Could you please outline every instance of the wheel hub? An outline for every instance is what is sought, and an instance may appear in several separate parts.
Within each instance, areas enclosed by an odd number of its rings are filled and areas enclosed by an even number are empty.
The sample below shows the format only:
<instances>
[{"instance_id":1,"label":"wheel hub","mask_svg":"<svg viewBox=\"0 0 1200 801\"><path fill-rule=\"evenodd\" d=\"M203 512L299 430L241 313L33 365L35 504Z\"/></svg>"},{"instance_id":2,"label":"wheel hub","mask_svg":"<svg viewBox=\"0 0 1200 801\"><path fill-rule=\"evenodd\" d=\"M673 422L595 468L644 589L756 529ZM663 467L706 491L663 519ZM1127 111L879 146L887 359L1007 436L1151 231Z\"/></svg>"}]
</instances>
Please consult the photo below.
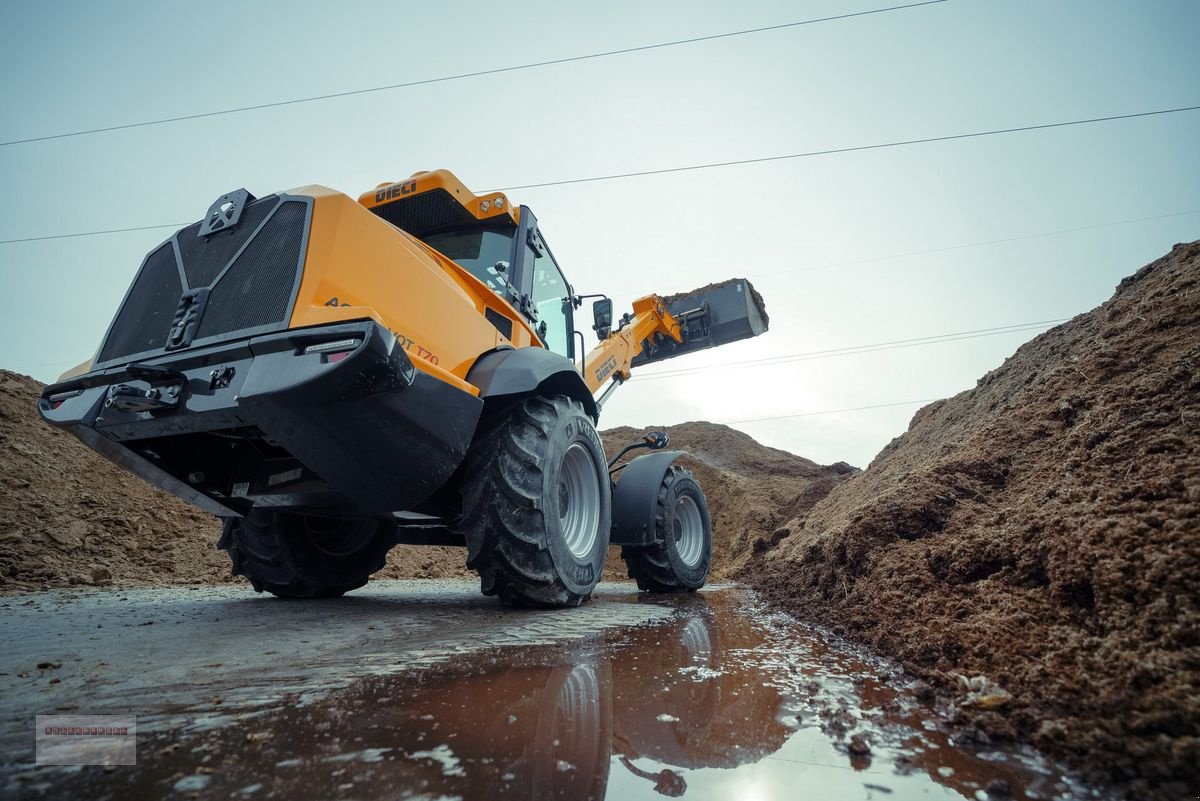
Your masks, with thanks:
<instances>
[{"instance_id":1,"label":"wheel hub","mask_svg":"<svg viewBox=\"0 0 1200 801\"><path fill-rule=\"evenodd\" d=\"M576 442L567 449L560 468L560 478L557 494L559 517L566 546L573 556L580 559L587 558L593 549L599 536L600 500L599 476L594 459L583 444Z\"/></svg>"},{"instance_id":2,"label":"wheel hub","mask_svg":"<svg viewBox=\"0 0 1200 801\"><path fill-rule=\"evenodd\" d=\"M694 567L699 564L704 548L704 531L703 520L695 500L687 495L681 495L676 502L673 517L673 531L677 552L681 561L688 567Z\"/></svg>"}]
</instances>

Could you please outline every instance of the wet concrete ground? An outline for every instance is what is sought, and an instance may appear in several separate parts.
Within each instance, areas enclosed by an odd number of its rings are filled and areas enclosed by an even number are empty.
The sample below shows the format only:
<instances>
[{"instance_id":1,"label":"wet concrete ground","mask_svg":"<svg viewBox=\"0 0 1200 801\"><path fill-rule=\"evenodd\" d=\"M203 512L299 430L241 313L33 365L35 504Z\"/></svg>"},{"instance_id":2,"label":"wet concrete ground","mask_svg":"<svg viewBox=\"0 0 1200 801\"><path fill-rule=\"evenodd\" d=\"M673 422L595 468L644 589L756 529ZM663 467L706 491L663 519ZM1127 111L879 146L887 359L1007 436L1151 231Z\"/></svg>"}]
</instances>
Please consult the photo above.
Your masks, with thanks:
<instances>
[{"instance_id":1,"label":"wet concrete ground","mask_svg":"<svg viewBox=\"0 0 1200 801\"><path fill-rule=\"evenodd\" d=\"M338 601L288 602L257 596L239 587L38 594L0 599L0 716L1 790L6 797L75 798L620 799L675 797L710 799L1098 798L1031 751L953 742L934 711L917 702L894 667L829 643L820 633L764 609L742 588L714 588L692 596L648 599L628 585L602 585L593 603L575 610L537 611L506 609L479 595L473 582L383 582ZM137 714L139 763L133 767L33 767L33 716L54 713ZM38 670L37 663L50 661L62 667Z\"/></svg>"}]
</instances>

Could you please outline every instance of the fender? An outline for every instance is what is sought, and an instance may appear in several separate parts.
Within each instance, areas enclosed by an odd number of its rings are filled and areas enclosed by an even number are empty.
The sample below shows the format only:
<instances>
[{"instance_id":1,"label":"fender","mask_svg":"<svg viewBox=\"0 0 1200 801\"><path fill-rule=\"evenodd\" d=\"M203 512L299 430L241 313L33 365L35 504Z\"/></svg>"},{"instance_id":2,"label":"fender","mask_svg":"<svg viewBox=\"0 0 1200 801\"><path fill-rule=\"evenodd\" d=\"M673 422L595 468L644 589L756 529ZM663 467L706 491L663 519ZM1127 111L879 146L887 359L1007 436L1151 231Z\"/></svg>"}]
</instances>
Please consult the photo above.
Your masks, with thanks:
<instances>
[{"instance_id":1,"label":"fender","mask_svg":"<svg viewBox=\"0 0 1200 801\"><path fill-rule=\"evenodd\" d=\"M660 486L669 467L679 457L686 454L682 451L664 451L636 457L624 469L612 495L612 524L610 544L628 546L649 546L655 543L654 523Z\"/></svg>"},{"instance_id":2,"label":"fender","mask_svg":"<svg viewBox=\"0 0 1200 801\"><path fill-rule=\"evenodd\" d=\"M598 421L599 409L590 391L572 361L554 352L535 346L517 349L507 348L486 353L477 360L466 376L466 380L480 390L480 397L486 401L505 397L516 398L536 393L565 395L582 403L586 411L594 421Z\"/></svg>"}]
</instances>

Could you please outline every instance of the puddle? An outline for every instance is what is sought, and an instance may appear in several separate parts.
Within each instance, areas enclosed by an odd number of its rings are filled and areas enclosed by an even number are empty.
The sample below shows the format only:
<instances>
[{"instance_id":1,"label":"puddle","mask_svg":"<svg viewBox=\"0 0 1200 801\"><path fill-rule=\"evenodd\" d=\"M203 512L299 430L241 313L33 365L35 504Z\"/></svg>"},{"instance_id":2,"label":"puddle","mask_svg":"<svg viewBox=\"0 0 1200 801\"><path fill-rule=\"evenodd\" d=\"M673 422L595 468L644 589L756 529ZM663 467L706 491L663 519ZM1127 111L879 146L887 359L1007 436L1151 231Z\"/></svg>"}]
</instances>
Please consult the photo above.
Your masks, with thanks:
<instances>
[{"instance_id":1,"label":"puddle","mask_svg":"<svg viewBox=\"0 0 1200 801\"><path fill-rule=\"evenodd\" d=\"M662 601L676 612L667 622L614 630L567 645L494 649L420 671L364 679L325 698L187 736L155 735L140 743L137 768L87 768L70 773L35 772L22 782L22 793L32 797L133 798L140 797L434 799L626 799L672 797L750 801L803 798L830 799L1066 799L1099 797L1029 750L953 744L934 713L901 688L888 664L833 648L819 634L780 615L768 614L742 589L726 589ZM1010 794L988 796L1004 785Z\"/></svg>"}]
</instances>

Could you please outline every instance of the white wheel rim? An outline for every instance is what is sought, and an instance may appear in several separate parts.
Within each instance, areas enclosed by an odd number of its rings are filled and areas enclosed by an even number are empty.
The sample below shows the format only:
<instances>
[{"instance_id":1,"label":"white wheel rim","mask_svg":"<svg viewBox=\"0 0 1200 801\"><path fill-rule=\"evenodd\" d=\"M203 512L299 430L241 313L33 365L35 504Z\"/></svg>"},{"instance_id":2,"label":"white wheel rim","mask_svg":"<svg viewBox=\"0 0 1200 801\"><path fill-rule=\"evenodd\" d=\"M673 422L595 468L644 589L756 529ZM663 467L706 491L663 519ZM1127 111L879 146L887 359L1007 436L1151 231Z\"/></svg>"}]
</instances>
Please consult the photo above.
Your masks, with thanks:
<instances>
[{"instance_id":1,"label":"white wheel rim","mask_svg":"<svg viewBox=\"0 0 1200 801\"><path fill-rule=\"evenodd\" d=\"M673 526L677 552L681 561L688 567L694 567L699 564L703 552L704 538L703 520L699 508L693 498L687 495L681 495L675 504Z\"/></svg>"},{"instance_id":2,"label":"white wheel rim","mask_svg":"<svg viewBox=\"0 0 1200 801\"><path fill-rule=\"evenodd\" d=\"M712 646L707 627L703 621L697 618L692 618L685 626L682 636L682 640L690 658L695 658L701 656L708 657L712 650Z\"/></svg>"},{"instance_id":3,"label":"white wheel rim","mask_svg":"<svg viewBox=\"0 0 1200 801\"><path fill-rule=\"evenodd\" d=\"M582 443L574 443L565 452L559 473L558 500L560 522L567 548L574 557L584 559L590 556L599 536L600 486L596 465L588 449Z\"/></svg>"},{"instance_id":4,"label":"white wheel rim","mask_svg":"<svg viewBox=\"0 0 1200 801\"><path fill-rule=\"evenodd\" d=\"M559 711L562 717L573 730L577 730L577 724L580 720L591 722L598 717L595 710L598 705L599 692L598 682L593 669L586 665L579 665L572 669L560 691L559 703Z\"/></svg>"}]
</instances>

